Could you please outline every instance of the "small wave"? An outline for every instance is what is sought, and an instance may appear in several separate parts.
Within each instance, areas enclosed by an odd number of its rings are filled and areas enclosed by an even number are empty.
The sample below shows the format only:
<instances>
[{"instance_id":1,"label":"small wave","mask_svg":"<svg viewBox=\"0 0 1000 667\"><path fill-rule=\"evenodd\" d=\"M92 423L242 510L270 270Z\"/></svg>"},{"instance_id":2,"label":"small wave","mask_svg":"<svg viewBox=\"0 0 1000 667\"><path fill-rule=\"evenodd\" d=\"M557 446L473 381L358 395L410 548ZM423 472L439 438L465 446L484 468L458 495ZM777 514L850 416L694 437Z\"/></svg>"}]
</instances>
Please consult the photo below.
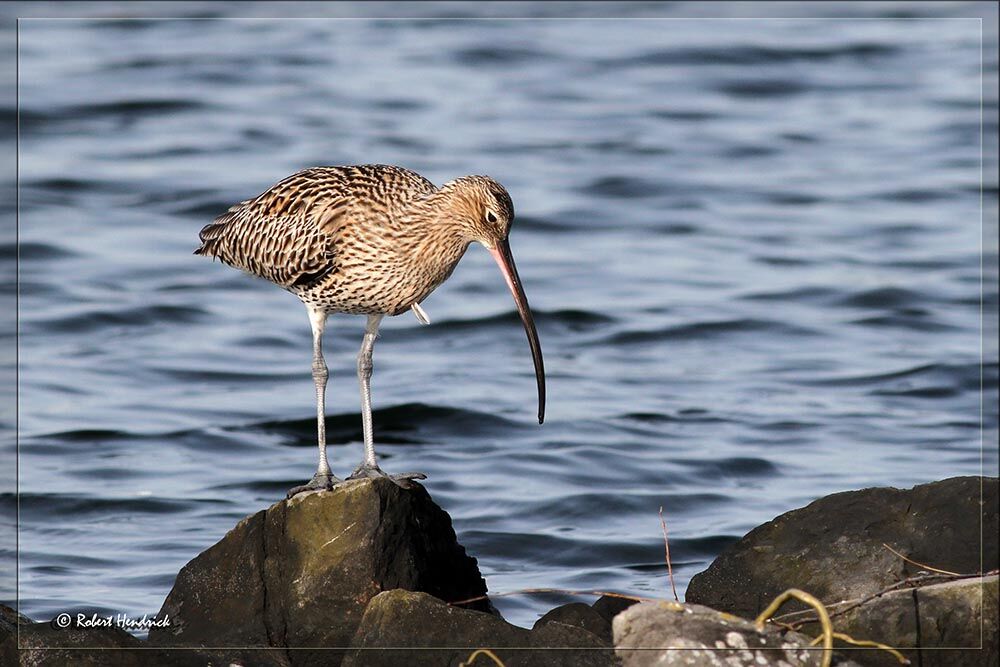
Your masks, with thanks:
<instances>
[{"instance_id":1,"label":"small wave","mask_svg":"<svg viewBox=\"0 0 1000 667\"><path fill-rule=\"evenodd\" d=\"M141 437L134 433L120 430L98 429L78 429L80 430L65 431L48 434L44 437L47 439L66 442L84 442L88 443L97 442L105 442L121 440L128 440Z\"/></svg>"},{"instance_id":2,"label":"small wave","mask_svg":"<svg viewBox=\"0 0 1000 667\"><path fill-rule=\"evenodd\" d=\"M778 191L761 193L760 196L763 201L780 206L807 206L817 204L823 202L824 198L819 196L803 192Z\"/></svg>"},{"instance_id":3,"label":"small wave","mask_svg":"<svg viewBox=\"0 0 1000 667\"><path fill-rule=\"evenodd\" d=\"M34 179L23 181L22 186L44 190L53 190L61 192L123 192L127 190L125 186L119 184L91 179L68 177L55 177L44 179Z\"/></svg>"},{"instance_id":4,"label":"small wave","mask_svg":"<svg viewBox=\"0 0 1000 667\"><path fill-rule=\"evenodd\" d=\"M745 318L741 319L710 322L702 322L672 326L654 330L635 330L618 333L599 343L630 344L671 340L701 340L741 334L767 332L788 336L812 336L817 334L812 330L775 321Z\"/></svg>"},{"instance_id":5,"label":"small wave","mask_svg":"<svg viewBox=\"0 0 1000 667\"><path fill-rule=\"evenodd\" d=\"M568 328L575 329L588 328L610 324L616 321L613 317L596 312L576 309L563 309L559 310L541 310L532 314L538 324L553 324L562 325ZM462 320L454 321L460 325L464 323L471 324L483 323L488 324L508 324L520 322L520 317L516 311L511 310L498 315L477 320Z\"/></svg>"},{"instance_id":6,"label":"small wave","mask_svg":"<svg viewBox=\"0 0 1000 667\"><path fill-rule=\"evenodd\" d=\"M186 382L190 381L231 382L236 383L258 381L275 382L275 381L304 379L308 374L308 369L302 372L276 372L225 370L215 370L199 368L192 369L188 368L157 368L156 372L163 376Z\"/></svg>"},{"instance_id":7,"label":"small wave","mask_svg":"<svg viewBox=\"0 0 1000 667\"><path fill-rule=\"evenodd\" d=\"M747 144L732 146L720 152L721 156L733 159L749 159L763 157L768 157L779 153L781 150L769 145L759 145Z\"/></svg>"},{"instance_id":8,"label":"small wave","mask_svg":"<svg viewBox=\"0 0 1000 667\"><path fill-rule=\"evenodd\" d=\"M762 477L775 475L779 473L779 467L771 462L762 458L742 457L733 457L721 459L701 459L677 461L677 464L690 468L695 475L703 478L715 480L722 478Z\"/></svg>"},{"instance_id":9,"label":"small wave","mask_svg":"<svg viewBox=\"0 0 1000 667\"><path fill-rule=\"evenodd\" d=\"M662 413L638 412L631 412L623 415L619 418L629 421L637 421L650 424L660 424L678 421L677 417Z\"/></svg>"},{"instance_id":10,"label":"small wave","mask_svg":"<svg viewBox=\"0 0 1000 667\"><path fill-rule=\"evenodd\" d=\"M771 292L758 292L739 296L740 300L763 301L791 301L804 303L827 302L839 291L825 287L813 286L811 287L803 287Z\"/></svg>"},{"instance_id":11,"label":"small wave","mask_svg":"<svg viewBox=\"0 0 1000 667\"><path fill-rule=\"evenodd\" d=\"M412 112L428 107L427 103L421 100L412 98L382 98L371 101L370 104L376 108L390 111L407 112Z\"/></svg>"},{"instance_id":12,"label":"small wave","mask_svg":"<svg viewBox=\"0 0 1000 667\"><path fill-rule=\"evenodd\" d=\"M803 258L785 256L763 255L752 258L757 262L773 266L807 266L813 262Z\"/></svg>"},{"instance_id":13,"label":"small wave","mask_svg":"<svg viewBox=\"0 0 1000 667\"><path fill-rule=\"evenodd\" d=\"M662 185L645 179L622 176L607 176L596 179L580 189L583 192L614 198L629 198L627 199L650 197L661 193L663 189Z\"/></svg>"},{"instance_id":14,"label":"small wave","mask_svg":"<svg viewBox=\"0 0 1000 667\"><path fill-rule=\"evenodd\" d=\"M713 415L710 411L696 408L677 410L676 416L663 413L643 412L631 412L622 415L618 418L628 422L638 422L643 424L656 425L674 423L725 423L732 420Z\"/></svg>"},{"instance_id":15,"label":"small wave","mask_svg":"<svg viewBox=\"0 0 1000 667\"><path fill-rule=\"evenodd\" d=\"M191 499L177 500L149 497L119 498L102 498L87 496L45 493L22 493L18 496L22 517L33 518L48 518L52 516L68 517L97 516L108 518L115 515L154 514L183 514L191 511L193 504L213 503L224 504L228 501L220 499Z\"/></svg>"},{"instance_id":16,"label":"small wave","mask_svg":"<svg viewBox=\"0 0 1000 667\"><path fill-rule=\"evenodd\" d=\"M180 215L209 219L219 216L235 203L235 200L231 201L213 200L204 200L178 206L173 209L173 212Z\"/></svg>"},{"instance_id":17,"label":"small wave","mask_svg":"<svg viewBox=\"0 0 1000 667\"><path fill-rule=\"evenodd\" d=\"M891 308L899 308L926 303L927 296L905 288L893 287L880 287L854 293L833 302L833 305L854 308L882 309Z\"/></svg>"},{"instance_id":18,"label":"small wave","mask_svg":"<svg viewBox=\"0 0 1000 667\"><path fill-rule=\"evenodd\" d=\"M16 255L22 260L37 260L60 259L74 256L75 253L51 242L40 242L24 241L19 244L11 243L0 244L0 257L7 259L13 259Z\"/></svg>"},{"instance_id":19,"label":"small wave","mask_svg":"<svg viewBox=\"0 0 1000 667\"><path fill-rule=\"evenodd\" d=\"M916 309L909 309L910 313L898 313L890 315L869 317L851 321L851 324L877 328L899 328L922 332L936 332L952 330L959 328L953 325L943 323L930 317L924 312L920 312Z\"/></svg>"},{"instance_id":20,"label":"small wave","mask_svg":"<svg viewBox=\"0 0 1000 667\"><path fill-rule=\"evenodd\" d=\"M699 122L713 120L719 118L721 114L704 110L694 110L672 109L658 109L648 112L653 117L671 121L686 122Z\"/></svg>"},{"instance_id":21,"label":"small wave","mask_svg":"<svg viewBox=\"0 0 1000 667\"><path fill-rule=\"evenodd\" d=\"M615 323L616 319L610 316L595 312L576 309L566 309L550 311L532 309L532 313L538 329L557 328L577 332L597 329ZM480 330L496 326L508 327L521 325L520 316L514 309L490 316L473 319L440 320L432 322L429 326L413 326L394 332L405 336L409 333L423 335L421 332L427 329L445 332Z\"/></svg>"},{"instance_id":22,"label":"small wave","mask_svg":"<svg viewBox=\"0 0 1000 667\"><path fill-rule=\"evenodd\" d=\"M458 408L448 408L419 403L408 403L372 411L379 441L388 444L409 444L433 441L437 435L461 433L469 436L502 433L521 427L517 423L494 414ZM250 425L246 428L263 432L292 436L295 440L289 444L315 446L316 418L306 419L268 421ZM359 413L353 412L326 416L327 437L331 441L345 440L356 441L362 438Z\"/></svg>"},{"instance_id":23,"label":"small wave","mask_svg":"<svg viewBox=\"0 0 1000 667\"><path fill-rule=\"evenodd\" d=\"M21 109L19 115L20 128L24 134L31 134L44 130L51 126L74 125L90 120L101 119L133 120L144 117L168 115L200 110L205 108L205 103L193 100L169 99L128 99L115 102L63 106L45 110L26 108Z\"/></svg>"},{"instance_id":24,"label":"small wave","mask_svg":"<svg viewBox=\"0 0 1000 667\"><path fill-rule=\"evenodd\" d=\"M683 554L689 557L694 556L700 556L714 558L740 539L741 536L717 534L694 538L671 538L671 545L678 554Z\"/></svg>"},{"instance_id":25,"label":"small wave","mask_svg":"<svg viewBox=\"0 0 1000 667\"><path fill-rule=\"evenodd\" d=\"M957 192L938 189L899 189L884 192L876 193L869 196L870 199L909 203L926 203L952 199L958 196Z\"/></svg>"},{"instance_id":26,"label":"small wave","mask_svg":"<svg viewBox=\"0 0 1000 667\"><path fill-rule=\"evenodd\" d=\"M814 134L799 132L786 132L778 135L781 139L789 142L799 144L809 144L818 143L821 139Z\"/></svg>"},{"instance_id":27,"label":"small wave","mask_svg":"<svg viewBox=\"0 0 1000 667\"><path fill-rule=\"evenodd\" d=\"M657 50L631 56L603 60L598 64L602 67L617 68L633 66L715 66L722 65L747 67L798 62L825 62L836 59L850 59L865 62L894 55L898 49L885 44L869 42L861 42L819 47L789 47L785 48L751 45L723 47L711 49L687 47Z\"/></svg>"},{"instance_id":28,"label":"small wave","mask_svg":"<svg viewBox=\"0 0 1000 667\"><path fill-rule=\"evenodd\" d=\"M458 63L469 65L509 65L520 64L529 62L536 63L543 59L552 59L552 55L540 50L515 47L494 46L489 46L468 48L455 51L453 57Z\"/></svg>"},{"instance_id":29,"label":"small wave","mask_svg":"<svg viewBox=\"0 0 1000 667\"><path fill-rule=\"evenodd\" d=\"M799 381L803 384L819 386L862 386L877 385L904 381L908 382L923 381L929 384L949 384L971 390L978 390L981 374L981 369L978 363L956 364L935 363L918 365L884 373L822 378ZM991 366L987 365L982 369L988 379Z\"/></svg>"},{"instance_id":30,"label":"small wave","mask_svg":"<svg viewBox=\"0 0 1000 667\"><path fill-rule=\"evenodd\" d=\"M775 98L795 96L804 93L811 87L799 80L781 79L759 79L757 80L739 80L721 84L717 87L723 93L735 98Z\"/></svg>"},{"instance_id":31,"label":"small wave","mask_svg":"<svg viewBox=\"0 0 1000 667\"><path fill-rule=\"evenodd\" d=\"M79 333L94 331L109 327L126 327L145 326L163 323L190 323L198 321L206 315L206 310L192 306L169 305L159 305L128 308L116 311L104 310L92 310L71 315L29 321L31 326L42 328L50 332Z\"/></svg>"},{"instance_id":32,"label":"small wave","mask_svg":"<svg viewBox=\"0 0 1000 667\"><path fill-rule=\"evenodd\" d=\"M879 389L871 391L871 395L902 397L934 399L947 398L959 395L963 392L960 389L952 386L924 386L926 387L891 389Z\"/></svg>"},{"instance_id":33,"label":"small wave","mask_svg":"<svg viewBox=\"0 0 1000 667\"><path fill-rule=\"evenodd\" d=\"M819 423L813 422L806 422L794 420L780 420L757 425L755 428L759 430L768 431L780 432L801 431L815 429L823 426Z\"/></svg>"}]
</instances>

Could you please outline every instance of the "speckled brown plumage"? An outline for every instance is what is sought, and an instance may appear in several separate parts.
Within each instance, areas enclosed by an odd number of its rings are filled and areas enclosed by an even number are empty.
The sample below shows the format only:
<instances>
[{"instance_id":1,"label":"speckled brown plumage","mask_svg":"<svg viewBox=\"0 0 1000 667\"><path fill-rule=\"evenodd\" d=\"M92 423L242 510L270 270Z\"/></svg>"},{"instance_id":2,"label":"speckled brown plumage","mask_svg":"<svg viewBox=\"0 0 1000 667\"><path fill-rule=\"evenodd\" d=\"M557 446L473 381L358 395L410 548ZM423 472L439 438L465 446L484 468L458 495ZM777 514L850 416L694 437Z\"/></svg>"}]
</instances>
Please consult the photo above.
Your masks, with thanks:
<instances>
[{"instance_id":1,"label":"speckled brown plumage","mask_svg":"<svg viewBox=\"0 0 1000 667\"><path fill-rule=\"evenodd\" d=\"M510 197L498 182L483 176L464 177L438 188L414 171L387 165L365 165L341 167L313 167L289 176L256 197L239 203L200 231L202 245L195 253L216 257L230 265L273 282L298 295L303 302L330 312L361 314L399 314L425 298L450 275L470 243L487 233L505 238L507 229L483 229L482 209L491 205L503 212L501 220L508 225L514 214Z\"/></svg>"},{"instance_id":2,"label":"speckled brown plumage","mask_svg":"<svg viewBox=\"0 0 1000 667\"><path fill-rule=\"evenodd\" d=\"M320 454L317 470L311 481L290 491L289 496L306 491L328 489L341 481L332 474L326 457L325 396L328 373L322 350L322 339L328 313L366 314L368 320L358 361L358 375L361 392L365 458L350 477L388 477L403 487L426 476L421 473L386 474L378 467L373 438L370 381L372 370L372 352L381 318L413 308L420 321L427 322L419 304L450 275L472 241L482 243L494 257L513 296L531 347L538 387L538 422L543 421L545 400L543 359L533 320L510 250L508 236L514 213L510 197L501 184L486 176L465 176L438 187L415 172L388 164L309 168L289 176L256 197L237 204L200 231L201 246L194 253L211 257L275 283L298 296L307 307L313 332L313 372L317 401L317 440Z\"/></svg>"}]
</instances>

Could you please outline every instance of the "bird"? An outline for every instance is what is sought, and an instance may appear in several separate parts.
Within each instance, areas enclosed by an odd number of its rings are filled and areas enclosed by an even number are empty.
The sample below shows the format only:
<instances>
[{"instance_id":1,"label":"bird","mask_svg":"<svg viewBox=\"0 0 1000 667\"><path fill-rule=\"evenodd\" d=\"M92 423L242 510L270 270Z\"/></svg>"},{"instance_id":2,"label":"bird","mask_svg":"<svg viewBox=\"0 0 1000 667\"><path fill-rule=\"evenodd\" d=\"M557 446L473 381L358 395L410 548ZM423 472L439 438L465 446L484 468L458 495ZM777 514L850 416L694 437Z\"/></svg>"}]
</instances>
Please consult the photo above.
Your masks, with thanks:
<instances>
[{"instance_id":1,"label":"bird","mask_svg":"<svg viewBox=\"0 0 1000 667\"><path fill-rule=\"evenodd\" d=\"M513 297L527 336L536 374L539 425L543 423L545 410L545 375L542 353L534 320L508 242L515 209L508 191L491 176L466 175L439 186L410 169L384 164L309 167L284 178L259 195L236 204L199 231L200 246L194 251L273 283L297 296L306 307L312 331L312 375L315 387L319 459L316 472L307 483L288 490L288 499L302 492L329 490L345 482L332 473L326 453L325 394L329 374L321 343L329 314L366 315L366 325L357 361L365 458L346 479L386 478L406 489L427 475L417 472L387 474L378 466L374 444L370 382L374 346L382 319L411 311L423 325L430 322L420 303L450 276L472 242L482 244L494 258Z\"/></svg>"}]
</instances>

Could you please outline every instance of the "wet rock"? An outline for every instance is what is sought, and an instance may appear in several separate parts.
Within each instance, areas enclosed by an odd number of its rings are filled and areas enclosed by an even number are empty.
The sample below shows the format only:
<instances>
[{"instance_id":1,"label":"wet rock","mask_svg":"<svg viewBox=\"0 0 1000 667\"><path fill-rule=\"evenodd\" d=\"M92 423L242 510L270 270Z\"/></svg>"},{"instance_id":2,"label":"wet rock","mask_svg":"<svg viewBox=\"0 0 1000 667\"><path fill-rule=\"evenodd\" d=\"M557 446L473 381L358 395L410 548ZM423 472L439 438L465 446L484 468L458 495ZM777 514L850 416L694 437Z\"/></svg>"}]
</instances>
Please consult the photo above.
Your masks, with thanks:
<instances>
[{"instance_id":1,"label":"wet rock","mask_svg":"<svg viewBox=\"0 0 1000 667\"><path fill-rule=\"evenodd\" d=\"M830 495L761 525L725 551L706 571L695 576L687 589L686 600L752 618L776 596L790 587L805 590L827 603L863 597L916 573L920 569L884 548L883 542L916 561L957 573L979 573L981 554L986 571L998 568L997 507L997 478L985 478L982 485L983 504L980 500L980 477L960 477L918 486L911 489L875 488ZM985 542L980 551L981 522ZM790 603L783 612L797 607Z\"/></svg>"},{"instance_id":2,"label":"wet rock","mask_svg":"<svg viewBox=\"0 0 1000 667\"><path fill-rule=\"evenodd\" d=\"M681 665L699 667L704 666L757 667L761 665L820 666L823 653L809 646L810 638L798 633L781 631L772 625L759 632L753 622L698 605L672 602L648 602L632 606L615 617L613 625L615 647L624 667L639 667ZM844 667L857 667L857 664L835 655L832 664Z\"/></svg>"},{"instance_id":3,"label":"wet rock","mask_svg":"<svg viewBox=\"0 0 1000 667\"><path fill-rule=\"evenodd\" d=\"M385 667L401 664L420 666L455 666L468 659L477 649L489 649L508 667L534 667L557 666L606 667L614 664L612 650L609 644L582 628L555 621L548 622L531 631L510 624L495 615L454 607L426 594L397 590L382 593L371 600L352 643L352 649L343 663L344 667ZM480 658L484 662L478 664L493 664L488 658Z\"/></svg>"},{"instance_id":4,"label":"wet rock","mask_svg":"<svg viewBox=\"0 0 1000 667\"><path fill-rule=\"evenodd\" d=\"M571 603L554 608L543 616L533 625L533 630L537 630L546 624L555 622L570 626L579 627L610 644L612 637L610 621L589 605L582 603Z\"/></svg>"},{"instance_id":5,"label":"wet rock","mask_svg":"<svg viewBox=\"0 0 1000 667\"><path fill-rule=\"evenodd\" d=\"M0 603L0 644L3 644L9 636L16 633L18 625L33 623L30 619L18 613L15 609Z\"/></svg>"},{"instance_id":6,"label":"wet rock","mask_svg":"<svg viewBox=\"0 0 1000 667\"><path fill-rule=\"evenodd\" d=\"M49 623L37 623L5 606L0 604L0 665L28 667L63 667L70 664L76 667L143 667L149 665L168 667L194 667L207 664L204 656L190 652L172 653L166 650L148 650L146 643L116 627L82 628L73 627L61 628Z\"/></svg>"},{"instance_id":7,"label":"wet rock","mask_svg":"<svg viewBox=\"0 0 1000 667\"><path fill-rule=\"evenodd\" d=\"M225 653L235 660L259 665L258 653L252 647L319 647L316 651L295 650L277 654L281 663L297 666L338 664L356 631L369 600L385 590L400 588L425 592L449 602L485 595L487 589L475 562L457 542L449 516L433 502L421 485L407 491L386 480L359 480L326 492L303 493L244 519L219 542L183 567L159 614L171 617L171 627L150 630L150 644L162 646L250 647ZM480 610L492 610L487 600L475 604Z\"/></svg>"},{"instance_id":8,"label":"wet rock","mask_svg":"<svg viewBox=\"0 0 1000 667\"><path fill-rule=\"evenodd\" d=\"M832 619L835 630L845 633L856 639L874 640L897 648L915 665L926 667L964 667L968 665L1000 665L1000 649L998 645L998 576L962 580L887 593ZM856 659L867 667L897 667L899 663L890 653L877 650L864 650L856 653ZM806 634L820 633L817 623L801 627ZM903 647L920 647L924 650L908 649Z\"/></svg>"},{"instance_id":9,"label":"wet rock","mask_svg":"<svg viewBox=\"0 0 1000 667\"><path fill-rule=\"evenodd\" d=\"M592 608L599 614L610 624L615 616L630 607L638 603L638 600L625 598L616 596L604 595L593 603Z\"/></svg>"}]
</instances>

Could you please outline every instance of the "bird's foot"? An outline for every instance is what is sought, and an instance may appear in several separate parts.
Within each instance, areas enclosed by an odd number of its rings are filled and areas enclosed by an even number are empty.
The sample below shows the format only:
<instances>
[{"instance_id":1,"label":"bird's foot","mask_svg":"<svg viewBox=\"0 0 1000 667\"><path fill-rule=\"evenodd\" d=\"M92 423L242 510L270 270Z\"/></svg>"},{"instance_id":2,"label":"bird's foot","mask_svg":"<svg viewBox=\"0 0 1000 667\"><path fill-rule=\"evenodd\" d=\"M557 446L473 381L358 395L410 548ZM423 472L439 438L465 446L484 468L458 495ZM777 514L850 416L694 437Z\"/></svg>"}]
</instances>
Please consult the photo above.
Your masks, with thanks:
<instances>
[{"instance_id":1,"label":"bird's foot","mask_svg":"<svg viewBox=\"0 0 1000 667\"><path fill-rule=\"evenodd\" d=\"M413 480L421 480L427 477L424 473L416 472L412 472L397 474L389 474L384 472L376 465L360 464L347 479L349 480L386 478L402 488L408 489L413 487Z\"/></svg>"},{"instance_id":2,"label":"bird's foot","mask_svg":"<svg viewBox=\"0 0 1000 667\"><path fill-rule=\"evenodd\" d=\"M309 482L303 485L292 488L287 493L286 498L291 498L300 493L317 490L332 490L338 484L343 482L331 473L323 474L317 472Z\"/></svg>"}]
</instances>

